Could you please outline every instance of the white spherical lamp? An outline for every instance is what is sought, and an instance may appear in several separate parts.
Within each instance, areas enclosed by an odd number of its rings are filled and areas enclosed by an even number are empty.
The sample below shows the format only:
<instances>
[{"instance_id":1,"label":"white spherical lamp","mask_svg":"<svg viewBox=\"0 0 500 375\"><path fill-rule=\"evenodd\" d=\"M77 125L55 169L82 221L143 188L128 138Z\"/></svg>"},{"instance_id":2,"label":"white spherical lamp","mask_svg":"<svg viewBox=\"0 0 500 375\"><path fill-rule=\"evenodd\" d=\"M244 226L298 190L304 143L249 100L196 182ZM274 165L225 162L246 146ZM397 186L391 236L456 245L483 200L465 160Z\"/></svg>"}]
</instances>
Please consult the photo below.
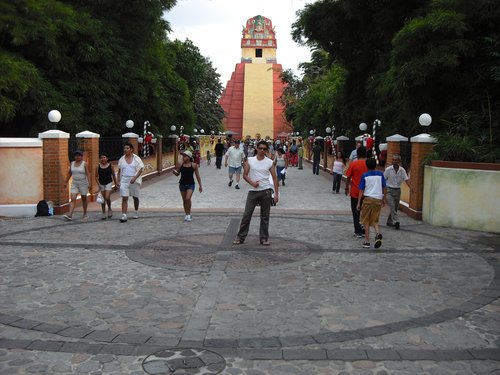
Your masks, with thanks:
<instances>
[{"instance_id":1,"label":"white spherical lamp","mask_svg":"<svg viewBox=\"0 0 500 375\"><path fill-rule=\"evenodd\" d=\"M48 118L51 123L58 123L61 119L61 113L57 110L51 110L48 114Z\"/></svg>"},{"instance_id":2,"label":"white spherical lamp","mask_svg":"<svg viewBox=\"0 0 500 375\"><path fill-rule=\"evenodd\" d=\"M367 124L363 122L364 123L360 123L359 126L360 131L364 132L365 131L367 130Z\"/></svg>"},{"instance_id":3,"label":"white spherical lamp","mask_svg":"<svg viewBox=\"0 0 500 375\"><path fill-rule=\"evenodd\" d=\"M125 124L128 129L129 129L133 128L134 124L135 123L131 120L127 120Z\"/></svg>"},{"instance_id":4,"label":"white spherical lamp","mask_svg":"<svg viewBox=\"0 0 500 375\"><path fill-rule=\"evenodd\" d=\"M329 127L326 128L326 133L329 134L331 133L332 129Z\"/></svg>"},{"instance_id":5,"label":"white spherical lamp","mask_svg":"<svg viewBox=\"0 0 500 375\"><path fill-rule=\"evenodd\" d=\"M174 132L176 131L176 126L174 125L173 124L170 128L171 131Z\"/></svg>"},{"instance_id":6,"label":"white spherical lamp","mask_svg":"<svg viewBox=\"0 0 500 375\"><path fill-rule=\"evenodd\" d=\"M432 121L432 118L429 114L425 113L424 113L419 116L419 122L421 126L428 126L430 125Z\"/></svg>"},{"instance_id":7,"label":"white spherical lamp","mask_svg":"<svg viewBox=\"0 0 500 375\"><path fill-rule=\"evenodd\" d=\"M201 129L200 132L202 134L204 134L205 133L204 129Z\"/></svg>"}]
</instances>

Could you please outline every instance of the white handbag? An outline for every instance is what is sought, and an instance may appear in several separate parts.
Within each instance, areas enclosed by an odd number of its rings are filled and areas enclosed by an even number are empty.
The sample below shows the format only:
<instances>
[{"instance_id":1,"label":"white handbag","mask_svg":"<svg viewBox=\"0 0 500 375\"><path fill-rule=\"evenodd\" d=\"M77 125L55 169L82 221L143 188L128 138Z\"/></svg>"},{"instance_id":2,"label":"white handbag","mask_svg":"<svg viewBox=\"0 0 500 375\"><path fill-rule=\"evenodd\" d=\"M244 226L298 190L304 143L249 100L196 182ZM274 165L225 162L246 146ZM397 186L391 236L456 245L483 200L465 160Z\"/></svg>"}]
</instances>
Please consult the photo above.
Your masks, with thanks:
<instances>
[{"instance_id":1,"label":"white handbag","mask_svg":"<svg viewBox=\"0 0 500 375\"><path fill-rule=\"evenodd\" d=\"M101 192L99 192L96 198L96 202L100 204L103 204L105 202L104 199L103 194L102 196Z\"/></svg>"}]
</instances>

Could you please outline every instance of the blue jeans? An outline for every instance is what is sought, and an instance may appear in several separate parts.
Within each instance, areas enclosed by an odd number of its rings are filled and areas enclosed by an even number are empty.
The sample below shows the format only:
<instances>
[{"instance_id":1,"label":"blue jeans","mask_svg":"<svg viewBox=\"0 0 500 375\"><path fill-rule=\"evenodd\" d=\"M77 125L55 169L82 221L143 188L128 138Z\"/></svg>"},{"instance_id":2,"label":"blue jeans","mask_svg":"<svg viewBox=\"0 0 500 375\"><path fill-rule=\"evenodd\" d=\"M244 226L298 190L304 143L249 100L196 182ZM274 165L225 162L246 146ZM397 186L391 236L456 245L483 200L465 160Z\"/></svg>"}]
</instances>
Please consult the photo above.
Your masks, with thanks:
<instances>
[{"instance_id":1,"label":"blue jeans","mask_svg":"<svg viewBox=\"0 0 500 375\"><path fill-rule=\"evenodd\" d=\"M284 182L285 178L285 174L282 174L281 171L286 168L285 167L281 167L277 166L276 169L276 170L278 181L283 180Z\"/></svg>"},{"instance_id":2,"label":"blue jeans","mask_svg":"<svg viewBox=\"0 0 500 375\"><path fill-rule=\"evenodd\" d=\"M319 169L320 159L313 159L313 174L319 175Z\"/></svg>"},{"instance_id":3,"label":"blue jeans","mask_svg":"<svg viewBox=\"0 0 500 375\"><path fill-rule=\"evenodd\" d=\"M333 173L333 190L337 193L339 193L340 187L341 186L342 174L337 173Z\"/></svg>"}]
</instances>

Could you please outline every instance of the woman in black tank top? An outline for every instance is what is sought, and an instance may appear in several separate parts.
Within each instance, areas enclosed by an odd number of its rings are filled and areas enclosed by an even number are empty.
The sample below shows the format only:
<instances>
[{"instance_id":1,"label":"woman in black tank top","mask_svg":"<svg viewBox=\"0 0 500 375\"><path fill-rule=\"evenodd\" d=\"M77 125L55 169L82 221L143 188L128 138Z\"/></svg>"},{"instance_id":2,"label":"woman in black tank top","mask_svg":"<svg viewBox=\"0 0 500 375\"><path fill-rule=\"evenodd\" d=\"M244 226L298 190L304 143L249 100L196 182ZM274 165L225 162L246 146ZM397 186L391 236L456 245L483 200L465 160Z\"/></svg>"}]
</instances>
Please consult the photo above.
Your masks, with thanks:
<instances>
[{"instance_id":1,"label":"woman in black tank top","mask_svg":"<svg viewBox=\"0 0 500 375\"><path fill-rule=\"evenodd\" d=\"M198 165L193 163L192 154L190 151L185 151L181 153L182 157L182 161L177 165L173 172L175 176L181 175L179 182L179 188L183 201L183 205L185 213L184 221L188 222L192 221L191 214L191 200L195 187L194 175L195 175L199 185L199 192L202 192L201 178L199 174Z\"/></svg>"},{"instance_id":2,"label":"woman in black tank top","mask_svg":"<svg viewBox=\"0 0 500 375\"><path fill-rule=\"evenodd\" d=\"M117 184L116 177L112 166L109 162L107 156L101 153L99 163L97 167L95 176L97 184L98 184L100 193L101 193L104 199L104 203L101 204L102 214L101 218L104 220L106 219L106 204L108 207L108 213L107 217L111 218L113 214L111 207L111 191L116 188ZM114 182L114 188L112 187Z\"/></svg>"}]
</instances>

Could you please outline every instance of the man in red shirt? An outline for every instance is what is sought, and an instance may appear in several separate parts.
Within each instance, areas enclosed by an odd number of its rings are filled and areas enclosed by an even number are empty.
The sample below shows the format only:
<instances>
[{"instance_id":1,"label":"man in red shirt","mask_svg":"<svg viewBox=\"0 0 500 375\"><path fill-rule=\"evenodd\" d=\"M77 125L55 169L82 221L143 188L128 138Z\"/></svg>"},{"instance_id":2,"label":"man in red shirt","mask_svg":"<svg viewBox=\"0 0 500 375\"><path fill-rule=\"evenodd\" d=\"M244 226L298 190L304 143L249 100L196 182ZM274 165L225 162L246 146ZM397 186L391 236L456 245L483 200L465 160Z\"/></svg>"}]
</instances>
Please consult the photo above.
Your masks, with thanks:
<instances>
[{"instance_id":1,"label":"man in red shirt","mask_svg":"<svg viewBox=\"0 0 500 375\"><path fill-rule=\"evenodd\" d=\"M346 195L350 194L351 204L351 209L353 218L354 230L355 228L354 236L361 239L364 235L364 230L359 222L360 218L360 213L357 209L358 198L359 194L359 185L363 174L368 171L368 167L366 165L366 147L360 146L357 150L357 160L350 162L346 175L347 179L345 191Z\"/></svg>"}]
</instances>

